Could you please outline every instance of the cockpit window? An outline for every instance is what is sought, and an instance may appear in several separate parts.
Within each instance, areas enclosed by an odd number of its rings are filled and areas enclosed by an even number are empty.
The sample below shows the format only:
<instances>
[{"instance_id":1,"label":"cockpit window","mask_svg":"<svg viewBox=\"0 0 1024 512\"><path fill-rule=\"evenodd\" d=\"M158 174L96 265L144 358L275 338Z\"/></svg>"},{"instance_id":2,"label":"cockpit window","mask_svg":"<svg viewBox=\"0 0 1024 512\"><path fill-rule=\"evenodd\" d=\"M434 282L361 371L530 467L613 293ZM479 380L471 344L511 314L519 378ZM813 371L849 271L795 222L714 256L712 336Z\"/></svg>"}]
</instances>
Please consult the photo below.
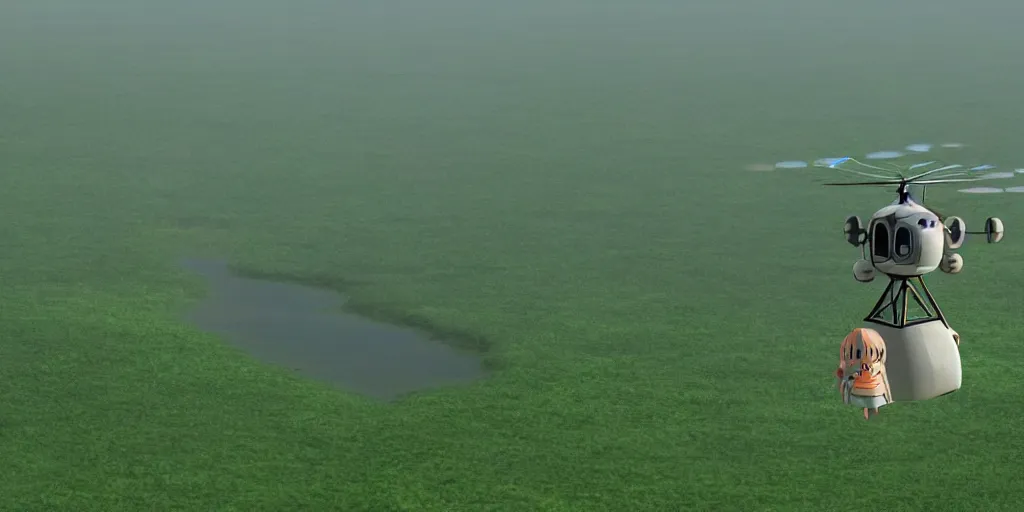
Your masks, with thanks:
<instances>
[{"instance_id":1,"label":"cockpit window","mask_svg":"<svg viewBox=\"0 0 1024 512\"><path fill-rule=\"evenodd\" d=\"M889 247L889 234L888 227L880 222L875 225L872 241L873 255L882 258L890 258Z\"/></svg>"},{"instance_id":2,"label":"cockpit window","mask_svg":"<svg viewBox=\"0 0 1024 512\"><path fill-rule=\"evenodd\" d=\"M894 250L897 257L906 257L911 254L912 246L912 236L909 229L901 226L896 230L894 238Z\"/></svg>"}]
</instances>

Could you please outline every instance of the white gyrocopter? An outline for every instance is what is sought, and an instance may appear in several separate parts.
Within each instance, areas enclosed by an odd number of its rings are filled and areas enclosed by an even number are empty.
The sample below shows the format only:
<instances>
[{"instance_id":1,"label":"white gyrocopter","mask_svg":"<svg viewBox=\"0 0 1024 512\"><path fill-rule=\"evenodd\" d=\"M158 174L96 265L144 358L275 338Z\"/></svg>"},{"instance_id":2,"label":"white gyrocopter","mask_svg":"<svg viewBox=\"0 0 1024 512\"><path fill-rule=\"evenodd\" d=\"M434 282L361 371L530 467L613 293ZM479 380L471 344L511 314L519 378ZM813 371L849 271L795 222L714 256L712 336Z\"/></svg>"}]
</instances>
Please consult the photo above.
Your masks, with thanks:
<instances>
[{"instance_id":1,"label":"white gyrocopter","mask_svg":"<svg viewBox=\"0 0 1024 512\"><path fill-rule=\"evenodd\" d=\"M864 326L878 332L884 340L887 354L886 365L892 400L896 402L926 400L951 393L959 389L962 383L959 335L950 325L926 285L923 276L936 270L955 275L963 269L963 258L955 252L963 245L968 234L984 234L988 243L998 243L1003 237L1003 222L997 218L987 218L983 231L967 231L965 221L957 216L943 217L923 204L927 185L934 185L1011 178L1024 172L988 173L994 167L986 165L969 168L961 165L948 165L933 161L901 166L889 162L868 164L849 157L817 160L812 166L843 172L872 180L847 183L826 183L827 186L878 186L895 188L897 196L893 202L875 212L865 226L857 216L848 217L844 226L845 239L852 245L861 248L862 256L853 266L854 278L860 282L872 282L877 271L888 277L888 284L873 308L864 320ZM1014 187L1013 191L1024 192L1024 188Z\"/></svg>"}]
</instances>

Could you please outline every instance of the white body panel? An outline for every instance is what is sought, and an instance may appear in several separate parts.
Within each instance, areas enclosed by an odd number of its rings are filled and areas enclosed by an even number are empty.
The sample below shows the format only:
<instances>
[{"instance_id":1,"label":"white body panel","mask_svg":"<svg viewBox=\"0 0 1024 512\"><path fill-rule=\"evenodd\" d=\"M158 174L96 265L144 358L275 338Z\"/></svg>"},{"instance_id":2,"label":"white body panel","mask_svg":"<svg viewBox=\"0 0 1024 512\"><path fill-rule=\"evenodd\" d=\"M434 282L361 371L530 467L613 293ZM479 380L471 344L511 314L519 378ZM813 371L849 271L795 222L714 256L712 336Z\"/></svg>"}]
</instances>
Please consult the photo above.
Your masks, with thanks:
<instances>
[{"instance_id":1,"label":"white body panel","mask_svg":"<svg viewBox=\"0 0 1024 512\"><path fill-rule=\"evenodd\" d=\"M886 368L893 401L914 401L931 399L958 390L962 383L962 370L959 349L953 338L953 332L938 320L934 320L901 328L897 328L872 322L865 322L864 327L876 330L884 339L887 353Z\"/></svg>"}]
</instances>

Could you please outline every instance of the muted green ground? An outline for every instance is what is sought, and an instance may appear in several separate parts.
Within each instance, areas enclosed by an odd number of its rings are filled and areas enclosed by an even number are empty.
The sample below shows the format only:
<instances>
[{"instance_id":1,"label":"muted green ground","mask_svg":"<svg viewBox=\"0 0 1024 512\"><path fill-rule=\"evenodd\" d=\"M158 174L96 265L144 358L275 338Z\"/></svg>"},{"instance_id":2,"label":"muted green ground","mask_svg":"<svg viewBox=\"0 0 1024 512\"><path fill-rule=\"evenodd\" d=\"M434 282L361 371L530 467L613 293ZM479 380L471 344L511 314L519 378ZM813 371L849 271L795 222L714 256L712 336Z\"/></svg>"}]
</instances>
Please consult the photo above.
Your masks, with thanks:
<instances>
[{"instance_id":1,"label":"muted green ground","mask_svg":"<svg viewBox=\"0 0 1024 512\"><path fill-rule=\"evenodd\" d=\"M964 389L928 403L893 405L868 424L830 388L838 343L872 305L882 285L856 285L850 270L857 252L841 242L842 219L853 212L866 217L890 198L876 190L827 191L799 172L746 173L747 163L888 149L914 142L967 141L976 160L1024 167L1019 151L1024 70L1019 63L1021 9L988 2L862 2L834 8L830 2L715 2L717 7L678 7L665 2L518 2L497 7L463 2L227 3L34 2L3 6L0 21L0 510L850 510L1014 510L1024 498L1021 339L1024 197L928 192L935 205L978 226L987 214L1000 215L1010 231L1001 246L967 246L963 275L934 277L932 290L964 339ZM342 285L362 309L472 336L498 373L480 384L418 395L398 404L381 405L263 366L180 322L181 312L204 293L202 282L175 266L178 257L228 257L250 270Z\"/></svg>"}]
</instances>

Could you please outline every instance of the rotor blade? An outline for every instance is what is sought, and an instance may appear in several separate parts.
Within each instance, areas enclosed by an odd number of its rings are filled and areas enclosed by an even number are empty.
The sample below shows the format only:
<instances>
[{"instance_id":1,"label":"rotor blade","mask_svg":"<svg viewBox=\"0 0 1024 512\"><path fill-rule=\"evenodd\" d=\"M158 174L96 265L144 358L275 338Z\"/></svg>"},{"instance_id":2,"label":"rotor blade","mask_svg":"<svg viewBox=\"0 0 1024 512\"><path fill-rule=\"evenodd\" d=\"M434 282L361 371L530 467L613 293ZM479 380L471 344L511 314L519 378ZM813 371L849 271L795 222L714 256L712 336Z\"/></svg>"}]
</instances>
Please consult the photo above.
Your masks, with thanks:
<instances>
[{"instance_id":1,"label":"rotor blade","mask_svg":"<svg viewBox=\"0 0 1024 512\"><path fill-rule=\"evenodd\" d=\"M897 180L895 181L887 181L865 182L839 183L826 183L822 185L826 186L872 186L895 185L899 185L902 181Z\"/></svg>"},{"instance_id":2,"label":"rotor blade","mask_svg":"<svg viewBox=\"0 0 1024 512\"><path fill-rule=\"evenodd\" d=\"M823 162L816 162L814 166L857 175L867 178L880 179L894 179L893 173L900 175L898 171L891 169L886 169L879 167L866 164L850 157L843 157L827 163ZM881 175L843 167L841 166L848 161L866 168L873 169L889 173L889 175Z\"/></svg>"},{"instance_id":3,"label":"rotor blade","mask_svg":"<svg viewBox=\"0 0 1024 512\"><path fill-rule=\"evenodd\" d=\"M984 181L990 180L992 178L965 178L961 179L941 179L931 180L917 181L913 184L922 185L935 184L967 182Z\"/></svg>"},{"instance_id":4,"label":"rotor blade","mask_svg":"<svg viewBox=\"0 0 1024 512\"><path fill-rule=\"evenodd\" d=\"M916 181L911 184L915 185L931 185L949 183L984 181L992 178L960 178L958 179L940 179ZM893 180L891 181L859 182L843 183L825 183L824 186L873 186L898 185L904 181L900 180Z\"/></svg>"},{"instance_id":5,"label":"rotor blade","mask_svg":"<svg viewBox=\"0 0 1024 512\"><path fill-rule=\"evenodd\" d=\"M828 168L838 171L854 174L864 177L869 178L884 179L888 179L891 177L882 175L864 172L851 169L848 169L836 166L828 166Z\"/></svg>"},{"instance_id":6,"label":"rotor blade","mask_svg":"<svg viewBox=\"0 0 1024 512\"><path fill-rule=\"evenodd\" d=\"M940 167L936 169L930 170L920 174L911 177L907 179L909 182L938 172L955 169L963 167L964 166L957 164ZM929 164L935 162L928 162Z\"/></svg>"},{"instance_id":7,"label":"rotor blade","mask_svg":"<svg viewBox=\"0 0 1024 512\"><path fill-rule=\"evenodd\" d=\"M898 167L893 164L887 164L890 166L886 167L881 167L880 165L885 165L888 163L882 162L878 166L867 164L851 158L850 161L867 168L885 172L894 172L901 175L899 167Z\"/></svg>"}]
</instances>

